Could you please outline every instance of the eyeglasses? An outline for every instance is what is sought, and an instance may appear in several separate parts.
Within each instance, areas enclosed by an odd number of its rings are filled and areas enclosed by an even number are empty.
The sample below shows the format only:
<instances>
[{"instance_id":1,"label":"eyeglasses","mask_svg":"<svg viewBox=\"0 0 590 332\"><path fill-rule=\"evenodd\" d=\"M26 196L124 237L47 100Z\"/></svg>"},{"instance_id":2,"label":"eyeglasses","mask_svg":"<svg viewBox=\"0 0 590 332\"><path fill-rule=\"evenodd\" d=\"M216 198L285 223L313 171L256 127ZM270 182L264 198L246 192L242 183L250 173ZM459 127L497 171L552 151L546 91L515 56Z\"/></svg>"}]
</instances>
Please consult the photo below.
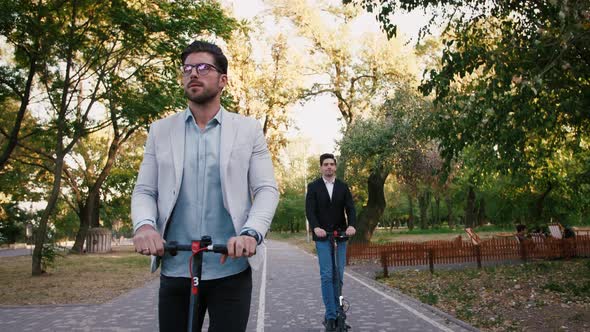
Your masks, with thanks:
<instances>
[{"instance_id":1,"label":"eyeglasses","mask_svg":"<svg viewBox=\"0 0 590 332\"><path fill-rule=\"evenodd\" d=\"M219 69L214 66L210 64L204 63L199 63L197 64L183 64L180 68L184 76L188 76L191 75L193 68L197 70L196 71L199 76L205 76L212 70L214 70L220 73L222 73Z\"/></svg>"}]
</instances>

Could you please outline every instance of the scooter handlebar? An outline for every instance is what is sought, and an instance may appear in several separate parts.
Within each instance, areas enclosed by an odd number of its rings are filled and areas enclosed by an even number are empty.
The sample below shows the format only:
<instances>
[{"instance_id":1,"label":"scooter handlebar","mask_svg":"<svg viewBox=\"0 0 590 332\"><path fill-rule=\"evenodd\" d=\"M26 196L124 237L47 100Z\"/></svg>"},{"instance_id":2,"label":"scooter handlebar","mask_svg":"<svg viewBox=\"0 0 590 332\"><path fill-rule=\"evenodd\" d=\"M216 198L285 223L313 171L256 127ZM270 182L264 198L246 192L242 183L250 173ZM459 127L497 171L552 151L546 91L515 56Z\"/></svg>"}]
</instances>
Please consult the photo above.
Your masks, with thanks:
<instances>
[{"instance_id":1,"label":"scooter handlebar","mask_svg":"<svg viewBox=\"0 0 590 332\"><path fill-rule=\"evenodd\" d=\"M336 230L328 234L328 237L331 237L337 240L342 241L346 241L350 238L349 237L344 231L336 231Z\"/></svg>"},{"instance_id":2,"label":"scooter handlebar","mask_svg":"<svg viewBox=\"0 0 590 332\"><path fill-rule=\"evenodd\" d=\"M171 241L171 242L164 245L165 251L170 253L174 257L178 251L192 251L192 244L179 244L175 241ZM207 245L203 251L207 252L211 252L223 254L227 255L228 253L227 246L223 244L211 244Z\"/></svg>"}]
</instances>

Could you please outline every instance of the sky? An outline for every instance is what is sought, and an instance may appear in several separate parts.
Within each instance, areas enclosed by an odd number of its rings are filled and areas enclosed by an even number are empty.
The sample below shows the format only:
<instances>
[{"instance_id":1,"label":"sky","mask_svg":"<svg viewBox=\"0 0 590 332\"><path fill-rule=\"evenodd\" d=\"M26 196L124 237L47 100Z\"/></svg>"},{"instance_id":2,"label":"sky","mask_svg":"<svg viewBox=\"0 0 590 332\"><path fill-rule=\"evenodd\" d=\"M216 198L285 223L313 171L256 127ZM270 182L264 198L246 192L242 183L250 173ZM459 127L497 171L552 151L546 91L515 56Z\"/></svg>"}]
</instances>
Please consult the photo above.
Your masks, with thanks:
<instances>
[{"instance_id":1,"label":"sky","mask_svg":"<svg viewBox=\"0 0 590 332\"><path fill-rule=\"evenodd\" d=\"M341 138L342 121L340 112L337 107L335 98L328 96L319 96L303 105L293 105L291 113L294 124L287 134L287 138L292 139L300 137L311 141L308 151L308 155L318 155L326 152L337 153L336 141ZM262 0L227 0L222 2L233 9L235 16L239 19L252 19L264 15L265 6ZM395 20L398 24L398 34L415 38L420 27L426 23L426 18L417 14L408 14L404 15L397 15ZM355 30L359 34L369 31L379 31L379 26L373 15L368 13L361 16L357 21L358 26ZM267 24L268 29L272 29L273 24ZM342 1L330 0L336 4Z\"/></svg>"}]
</instances>

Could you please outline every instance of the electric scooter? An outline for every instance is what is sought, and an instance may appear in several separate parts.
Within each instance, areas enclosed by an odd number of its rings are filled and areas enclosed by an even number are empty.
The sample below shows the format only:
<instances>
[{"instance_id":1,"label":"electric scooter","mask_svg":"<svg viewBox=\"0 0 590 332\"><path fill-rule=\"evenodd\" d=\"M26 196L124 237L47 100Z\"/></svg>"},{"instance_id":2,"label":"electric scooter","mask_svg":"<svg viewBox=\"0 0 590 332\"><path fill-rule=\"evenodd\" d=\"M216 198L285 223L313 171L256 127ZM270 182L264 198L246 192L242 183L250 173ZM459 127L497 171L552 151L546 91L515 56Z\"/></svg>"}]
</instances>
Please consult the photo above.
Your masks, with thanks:
<instances>
[{"instance_id":1,"label":"electric scooter","mask_svg":"<svg viewBox=\"0 0 590 332\"><path fill-rule=\"evenodd\" d=\"M349 303L342 295L342 281L339 274L337 254L338 250L338 243L346 241L350 238L343 232L335 231L331 234L328 234L328 239L331 245L332 261L333 282L335 286L335 298L337 305L336 330L334 331L341 332L347 331L352 328L346 324L346 313L350 307Z\"/></svg>"},{"instance_id":2,"label":"electric scooter","mask_svg":"<svg viewBox=\"0 0 590 332\"><path fill-rule=\"evenodd\" d=\"M171 256L176 256L179 251L191 251L192 253L191 259L189 262L189 267L191 282L191 292L189 312L188 323L188 332L193 332L197 331L198 319L198 305L199 285L201 277L203 252L211 252L224 254L228 253L226 245L216 244L212 244L211 236L203 236L200 240L196 240L189 244L179 244L175 241L165 244L165 251L169 252Z\"/></svg>"}]
</instances>

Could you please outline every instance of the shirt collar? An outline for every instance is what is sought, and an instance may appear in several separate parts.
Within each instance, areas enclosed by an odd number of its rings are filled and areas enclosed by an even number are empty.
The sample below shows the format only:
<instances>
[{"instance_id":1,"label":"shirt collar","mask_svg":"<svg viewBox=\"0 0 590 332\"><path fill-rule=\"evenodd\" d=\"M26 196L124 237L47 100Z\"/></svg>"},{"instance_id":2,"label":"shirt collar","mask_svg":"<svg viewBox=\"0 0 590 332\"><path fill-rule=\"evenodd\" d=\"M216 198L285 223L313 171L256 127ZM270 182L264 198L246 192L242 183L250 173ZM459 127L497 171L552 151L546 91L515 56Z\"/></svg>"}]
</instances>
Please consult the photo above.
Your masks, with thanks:
<instances>
[{"instance_id":1,"label":"shirt collar","mask_svg":"<svg viewBox=\"0 0 590 332\"><path fill-rule=\"evenodd\" d=\"M331 181L327 179L322 176L322 178L324 182L324 183L328 184L326 183L334 184L335 182L335 178L336 180L335 176L334 179L333 177Z\"/></svg>"},{"instance_id":2,"label":"shirt collar","mask_svg":"<svg viewBox=\"0 0 590 332\"><path fill-rule=\"evenodd\" d=\"M211 121L215 121L220 124L222 123L222 115L223 107L220 107L220 110L219 110ZM190 112L190 108L186 107L188 108L184 111L185 122L189 120L189 119L194 122L194 117L191 111Z\"/></svg>"}]
</instances>

